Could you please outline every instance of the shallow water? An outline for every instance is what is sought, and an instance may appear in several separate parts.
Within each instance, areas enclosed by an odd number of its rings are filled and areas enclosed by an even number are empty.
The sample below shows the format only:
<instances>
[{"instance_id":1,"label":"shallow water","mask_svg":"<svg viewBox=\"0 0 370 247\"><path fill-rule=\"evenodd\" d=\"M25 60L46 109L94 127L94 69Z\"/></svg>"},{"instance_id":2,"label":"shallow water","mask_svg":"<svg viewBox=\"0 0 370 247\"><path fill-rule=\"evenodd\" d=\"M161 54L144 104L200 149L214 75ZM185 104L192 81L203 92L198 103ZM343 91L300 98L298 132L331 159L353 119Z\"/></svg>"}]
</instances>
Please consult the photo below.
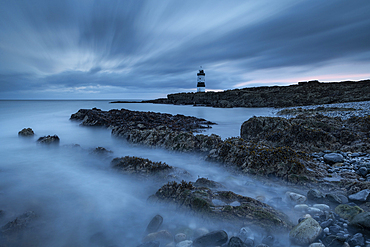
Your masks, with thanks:
<instances>
[{"instance_id":1,"label":"shallow water","mask_svg":"<svg viewBox=\"0 0 370 247\"><path fill-rule=\"evenodd\" d=\"M0 140L0 209L5 213L0 219L0 226L29 210L33 210L38 216L31 228L18 239L14 246L93 246L92 242L101 241L108 246L136 246L140 240L147 224L154 215L161 214L168 229L182 225L193 229L203 226L216 229L222 226L208 225L203 220L157 205L149 205L146 201L149 195L154 193L164 184L153 181L144 181L118 173L110 168L110 161L114 158L128 155L141 157L156 161L163 161L172 166L183 168L192 175L183 179L194 181L199 177L205 177L222 183L237 193L255 198L261 194L267 199L277 196L282 196L284 189L269 185L264 185L252 179L230 173L215 163L207 162L197 155L179 153L129 144L123 140L112 137L109 129L79 126L79 122L69 120L70 115L82 108L99 108L103 110L126 108L132 110L150 111L189 115L203 118L219 124L204 132L218 134L225 138L239 135L240 124L252 116L271 115L272 109L268 108L251 109L241 108L226 109L184 106L144 104L110 104L106 101L0 101ZM60 137L60 146L46 146L35 143L38 137L55 134ZM26 127L31 127L37 136L31 138L19 138L16 133ZM90 152L97 147L103 147L114 152L109 156L97 156Z\"/></svg>"}]
</instances>

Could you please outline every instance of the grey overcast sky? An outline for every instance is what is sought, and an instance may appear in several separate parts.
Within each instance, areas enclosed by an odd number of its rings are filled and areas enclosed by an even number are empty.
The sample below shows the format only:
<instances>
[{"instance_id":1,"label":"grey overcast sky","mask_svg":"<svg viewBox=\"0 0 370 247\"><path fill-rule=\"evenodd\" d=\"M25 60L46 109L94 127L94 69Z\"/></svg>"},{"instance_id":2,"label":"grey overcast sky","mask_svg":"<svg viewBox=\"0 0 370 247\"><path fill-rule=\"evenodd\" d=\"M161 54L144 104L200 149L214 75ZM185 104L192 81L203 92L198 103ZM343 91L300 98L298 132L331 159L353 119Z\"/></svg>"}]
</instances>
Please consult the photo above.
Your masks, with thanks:
<instances>
[{"instance_id":1,"label":"grey overcast sky","mask_svg":"<svg viewBox=\"0 0 370 247\"><path fill-rule=\"evenodd\" d=\"M257 86L288 85L301 81L317 79L321 81L361 80L370 78L370 0L230 0L226 1L210 0L121 0L0 0L0 99L136 99L146 99L162 97L169 93L195 91L197 70L201 64L206 72L206 90L219 90Z\"/></svg>"}]
</instances>

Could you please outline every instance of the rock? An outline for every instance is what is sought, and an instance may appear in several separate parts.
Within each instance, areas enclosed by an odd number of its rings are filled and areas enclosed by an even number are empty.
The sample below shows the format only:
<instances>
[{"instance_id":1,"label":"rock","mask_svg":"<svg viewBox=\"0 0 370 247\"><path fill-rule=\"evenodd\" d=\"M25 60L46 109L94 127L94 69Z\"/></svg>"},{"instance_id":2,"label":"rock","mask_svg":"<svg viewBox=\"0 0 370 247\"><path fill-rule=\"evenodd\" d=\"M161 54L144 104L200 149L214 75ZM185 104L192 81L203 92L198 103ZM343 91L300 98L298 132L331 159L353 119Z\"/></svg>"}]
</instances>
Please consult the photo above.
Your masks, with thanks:
<instances>
[{"instance_id":1,"label":"rock","mask_svg":"<svg viewBox=\"0 0 370 247\"><path fill-rule=\"evenodd\" d=\"M49 136L40 137L37 141L38 143L47 144L59 144L60 140L58 136L56 135L52 136L48 135Z\"/></svg>"},{"instance_id":2,"label":"rock","mask_svg":"<svg viewBox=\"0 0 370 247\"><path fill-rule=\"evenodd\" d=\"M356 172L357 174L363 177L367 177L366 176L368 172L368 169L365 167L360 167Z\"/></svg>"},{"instance_id":3,"label":"rock","mask_svg":"<svg viewBox=\"0 0 370 247\"><path fill-rule=\"evenodd\" d=\"M112 167L118 170L123 173L128 174L134 174L140 177L146 178L149 176L155 176L159 177L164 178L172 171L173 171L173 167L161 162L154 162L147 159L137 157L133 156L127 156L119 158L114 158L111 162Z\"/></svg>"},{"instance_id":4,"label":"rock","mask_svg":"<svg viewBox=\"0 0 370 247\"><path fill-rule=\"evenodd\" d=\"M231 237L227 246L230 247L245 247L247 246L240 238L236 237Z\"/></svg>"},{"instance_id":5,"label":"rock","mask_svg":"<svg viewBox=\"0 0 370 247\"><path fill-rule=\"evenodd\" d=\"M349 199L353 201L361 201L363 202L370 201L370 189L364 189L366 190L362 190L356 193L349 196Z\"/></svg>"},{"instance_id":6,"label":"rock","mask_svg":"<svg viewBox=\"0 0 370 247\"><path fill-rule=\"evenodd\" d=\"M329 235L323 239L323 244L327 247L343 247L346 239L345 238L334 235Z\"/></svg>"},{"instance_id":7,"label":"rock","mask_svg":"<svg viewBox=\"0 0 370 247\"><path fill-rule=\"evenodd\" d=\"M300 194L292 192L286 192L286 194L285 194L287 198L288 199L293 202L297 203L298 204L303 204L307 199L306 197Z\"/></svg>"},{"instance_id":8,"label":"rock","mask_svg":"<svg viewBox=\"0 0 370 247\"><path fill-rule=\"evenodd\" d=\"M345 219L351 220L352 219L358 214L363 212L363 211L360 207L356 206L352 206L345 204L339 204L335 209L335 213L336 213L341 217Z\"/></svg>"},{"instance_id":9,"label":"rock","mask_svg":"<svg viewBox=\"0 0 370 247\"><path fill-rule=\"evenodd\" d=\"M307 196L308 200L314 201L317 202L323 202L323 201L325 197L325 195L320 191L316 189L311 189L307 192Z\"/></svg>"},{"instance_id":10,"label":"rock","mask_svg":"<svg viewBox=\"0 0 370 247\"><path fill-rule=\"evenodd\" d=\"M0 228L0 233L6 235L16 233L24 229L29 226L30 223L36 218L36 214L32 211L28 211L23 214L19 216L12 221L9 222Z\"/></svg>"},{"instance_id":11,"label":"rock","mask_svg":"<svg viewBox=\"0 0 370 247\"><path fill-rule=\"evenodd\" d=\"M348 244L351 246L363 246L364 244L364 240L365 240L362 234L360 233L355 234L349 241L348 239Z\"/></svg>"},{"instance_id":12,"label":"rock","mask_svg":"<svg viewBox=\"0 0 370 247\"><path fill-rule=\"evenodd\" d=\"M161 215L157 215L152 218L152 219L149 223L146 229L146 233L150 233L157 232L159 228L163 222L163 217Z\"/></svg>"},{"instance_id":13,"label":"rock","mask_svg":"<svg viewBox=\"0 0 370 247\"><path fill-rule=\"evenodd\" d=\"M325 247L325 245L321 243L313 243L308 246L309 247Z\"/></svg>"},{"instance_id":14,"label":"rock","mask_svg":"<svg viewBox=\"0 0 370 247\"><path fill-rule=\"evenodd\" d=\"M317 208L323 211L330 211L330 206L329 206L325 204L314 204L313 207L316 208Z\"/></svg>"},{"instance_id":15,"label":"rock","mask_svg":"<svg viewBox=\"0 0 370 247\"><path fill-rule=\"evenodd\" d=\"M294 206L294 210L300 212L304 213L305 212L308 210L309 206L306 204L298 204Z\"/></svg>"},{"instance_id":16,"label":"rock","mask_svg":"<svg viewBox=\"0 0 370 247\"><path fill-rule=\"evenodd\" d=\"M334 223L334 220L330 218L331 219L329 219L325 221L321 222L321 224L320 224L323 229L324 229L330 226Z\"/></svg>"},{"instance_id":17,"label":"rock","mask_svg":"<svg viewBox=\"0 0 370 247\"><path fill-rule=\"evenodd\" d=\"M329 164L342 163L344 162L344 158L343 155L342 155L338 153L329 153L324 155L324 159L325 163Z\"/></svg>"},{"instance_id":18,"label":"rock","mask_svg":"<svg viewBox=\"0 0 370 247\"><path fill-rule=\"evenodd\" d=\"M193 243L193 241L189 240L186 240L182 241L176 244L176 247L191 247Z\"/></svg>"},{"instance_id":19,"label":"rock","mask_svg":"<svg viewBox=\"0 0 370 247\"><path fill-rule=\"evenodd\" d=\"M176 244L177 243L187 240L185 239L187 238L186 234L182 233L177 233L174 238Z\"/></svg>"},{"instance_id":20,"label":"rock","mask_svg":"<svg viewBox=\"0 0 370 247\"><path fill-rule=\"evenodd\" d=\"M113 153L112 151L105 149L107 148L102 147L99 147L95 148L92 152L93 154L100 155L107 155Z\"/></svg>"},{"instance_id":21,"label":"rock","mask_svg":"<svg viewBox=\"0 0 370 247\"><path fill-rule=\"evenodd\" d=\"M363 212L354 216L352 220L350 221L350 225L360 228L369 230L370 228L370 212Z\"/></svg>"},{"instance_id":22,"label":"rock","mask_svg":"<svg viewBox=\"0 0 370 247\"><path fill-rule=\"evenodd\" d=\"M165 230L161 230L161 231L153 233L151 233L144 237L143 242L150 242L154 241L161 240L165 241L170 242L173 240L173 236L169 232Z\"/></svg>"},{"instance_id":23,"label":"rock","mask_svg":"<svg viewBox=\"0 0 370 247\"><path fill-rule=\"evenodd\" d=\"M323 214L323 211L318 208L313 207L309 207L307 211L309 214L314 215L319 215Z\"/></svg>"},{"instance_id":24,"label":"rock","mask_svg":"<svg viewBox=\"0 0 370 247\"><path fill-rule=\"evenodd\" d=\"M336 204L341 204L342 202L342 200L340 196L339 196L335 193L329 193L325 195L325 198L328 202Z\"/></svg>"},{"instance_id":25,"label":"rock","mask_svg":"<svg viewBox=\"0 0 370 247\"><path fill-rule=\"evenodd\" d=\"M209 230L205 228L197 228L194 232L194 238L198 238L199 237L205 235L209 233Z\"/></svg>"},{"instance_id":26,"label":"rock","mask_svg":"<svg viewBox=\"0 0 370 247\"><path fill-rule=\"evenodd\" d=\"M238 234L238 237L244 242L250 237L252 233L251 229L248 228L248 227L245 227L241 228Z\"/></svg>"},{"instance_id":27,"label":"rock","mask_svg":"<svg viewBox=\"0 0 370 247\"><path fill-rule=\"evenodd\" d=\"M147 242L139 245L136 247L158 247L160 246L160 242L158 241L150 241L152 242Z\"/></svg>"},{"instance_id":28,"label":"rock","mask_svg":"<svg viewBox=\"0 0 370 247\"><path fill-rule=\"evenodd\" d=\"M184 210L189 210L194 213L202 215L202 217L230 223L243 225L253 225L268 229L273 229L276 231L280 231L289 230L292 226L287 216L268 205L252 198L238 195L230 191L211 191L210 189L202 187L198 188L184 181L181 184L176 182L170 182L163 186L153 195L149 197L148 201L155 203L171 203L176 205ZM217 207L212 203L217 200L225 203ZM239 206L231 206L230 203L236 202L237 201Z\"/></svg>"},{"instance_id":29,"label":"rock","mask_svg":"<svg viewBox=\"0 0 370 247\"><path fill-rule=\"evenodd\" d=\"M214 188L223 188L225 187L221 184L217 182L210 180L206 178L198 178L194 184L195 187L199 187Z\"/></svg>"},{"instance_id":30,"label":"rock","mask_svg":"<svg viewBox=\"0 0 370 247\"><path fill-rule=\"evenodd\" d=\"M30 128L23 128L22 130L18 132L18 134L19 136L28 137L34 136L34 131Z\"/></svg>"},{"instance_id":31,"label":"rock","mask_svg":"<svg viewBox=\"0 0 370 247\"><path fill-rule=\"evenodd\" d=\"M215 246L219 246L227 242L228 238L228 236L226 232L221 230L219 231L214 231L200 237L196 238L193 242L193 246L196 247L202 247Z\"/></svg>"},{"instance_id":32,"label":"rock","mask_svg":"<svg viewBox=\"0 0 370 247\"><path fill-rule=\"evenodd\" d=\"M322 229L318 222L312 218L307 218L301 222L292 229L289 234L289 237L292 242L299 245L307 245L315 241L320 235L322 231Z\"/></svg>"},{"instance_id":33,"label":"rock","mask_svg":"<svg viewBox=\"0 0 370 247\"><path fill-rule=\"evenodd\" d=\"M275 239L274 237L270 235L270 236L265 237L262 239L262 243L270 246L273 246Z\"/></svg>"}]
</instances>

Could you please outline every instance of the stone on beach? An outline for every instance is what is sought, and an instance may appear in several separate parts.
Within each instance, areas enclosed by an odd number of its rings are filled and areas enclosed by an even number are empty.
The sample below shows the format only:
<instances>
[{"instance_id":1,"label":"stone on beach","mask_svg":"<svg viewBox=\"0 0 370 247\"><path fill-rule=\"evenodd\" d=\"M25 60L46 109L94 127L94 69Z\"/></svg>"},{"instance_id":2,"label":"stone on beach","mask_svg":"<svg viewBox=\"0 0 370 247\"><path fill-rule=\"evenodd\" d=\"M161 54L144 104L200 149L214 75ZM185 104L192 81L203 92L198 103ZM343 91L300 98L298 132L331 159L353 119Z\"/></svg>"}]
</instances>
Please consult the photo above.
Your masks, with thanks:
<instances>
[{"instance_id":1,"label":"stone on beach","mask_svg":"<svg viewBox=\"0 0 370 247\"><path fill-rule=\"evenodd\" d=\"M201 247L216 246L220 246L228 241L228 236L226 232L222 230L219 231L214 231L197 238L193 242L193 246L196 247Z\"/></svg>"},{"instance_id":2,"label":"stone on beach","mask_svg":"<svg viewBox=\"0 0 370 247\"><path fill-rule=\"evenodd\" d=\"M299 245L307 245L315 241L320 235L322 231L322 229L320 225L315 219L311 218L306 218L306 219L302 221L291 230L289 234L289 237L292 242Z\"/></svg>"},{"instance_id":3,"label":"stone on beach","mask_svg":"<svg viewBox=\"0 0 370 247\"><path fill-rule=\"evenodd\" d=\"M54 136L49 135L48 136L40 137L37 141L38 143L45 144L59 144L60 139L59 138L57 135L52 135Z\"/></svg>"},{"instance_id":4,"label":"stone on beach","mask_svg":"<svg viewBox=\"0 0 370 247\"><path fill-rule=\"evenodd\" d=\"M354 194L350 195L349 196L348 198L353 201L359 201L363 202L370 201L370 189L364 189L366 190L362 190Z\"/></svg>"},{"instance_id":5,"label":"stone on beach","mask_svg":"<svg viewBox=\"0 0 370 247\"><path fill-rule=\"evenodd\" d=\"M342 163L344 162L344 158L343 155L342 155L338 153L328 153L330 154L325 154L324 157L324 161L329 164Z\"/></svg>"}]
</instances>

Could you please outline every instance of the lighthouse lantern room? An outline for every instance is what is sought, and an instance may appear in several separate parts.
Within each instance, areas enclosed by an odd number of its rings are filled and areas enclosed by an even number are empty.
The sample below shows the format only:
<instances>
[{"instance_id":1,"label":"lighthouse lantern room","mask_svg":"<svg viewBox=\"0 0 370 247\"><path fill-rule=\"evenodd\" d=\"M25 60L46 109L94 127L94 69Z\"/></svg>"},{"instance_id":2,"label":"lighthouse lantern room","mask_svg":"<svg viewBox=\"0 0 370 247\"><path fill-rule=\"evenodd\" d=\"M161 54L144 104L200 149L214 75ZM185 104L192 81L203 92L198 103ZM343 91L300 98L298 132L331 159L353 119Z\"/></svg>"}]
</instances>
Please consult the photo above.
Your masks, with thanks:
<instances>
[{"instance_id":1,"label":"lighthouse lantern room","mask_svg":"<svg viewBox=\"0 0 370 247\"><path fill-rule=\"evenodd\" d=\"M200 66L199 72L197 74L197 92L205 92L205 74L203 68L202 70L202 66Z\"/></svg>"}]
</instances>

